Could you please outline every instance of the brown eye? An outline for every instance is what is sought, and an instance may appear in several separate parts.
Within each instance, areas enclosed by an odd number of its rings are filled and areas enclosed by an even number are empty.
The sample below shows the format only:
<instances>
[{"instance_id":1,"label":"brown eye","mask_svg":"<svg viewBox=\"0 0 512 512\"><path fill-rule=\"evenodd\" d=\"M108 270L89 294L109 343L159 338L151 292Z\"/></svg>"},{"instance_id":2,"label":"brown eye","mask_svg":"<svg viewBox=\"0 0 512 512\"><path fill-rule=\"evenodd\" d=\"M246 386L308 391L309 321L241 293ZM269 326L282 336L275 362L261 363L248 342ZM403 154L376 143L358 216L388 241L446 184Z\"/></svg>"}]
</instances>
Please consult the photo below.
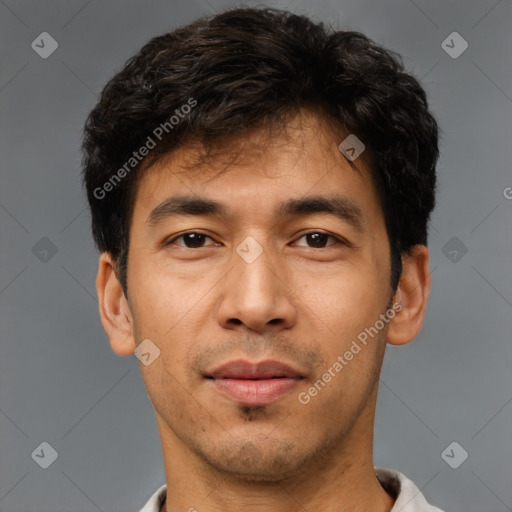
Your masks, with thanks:
<instances>
[{"instance_id":1,"label":"brown eye","mask_svg":"<svg viewBox=\"0 0 512 512\"><path fill-rule=\"evenodd\" d=\"M329 247L333 245L337 242L341 242L337 238L332 235L326 233L318 232L312 232L304 235L300 238L305 238L309 246L313 248L322 248ZM330 237L335 240L334 244L326 245L327 241Z\"/></svg>"},{"instance_id":2,"label":"brown eye","mask_svg":"<svg viewBox=\"0 0 512 512\"><path fill-rule=\"evenodd\" d=\"M187 248L200 248L204 245L205 239L213 240L205 234L194 232L187 232L167 242L166 245L173 245L177 240L182 239L184 245L180 244L174 244L176 245Z\"/></svg>"}]
</instances>

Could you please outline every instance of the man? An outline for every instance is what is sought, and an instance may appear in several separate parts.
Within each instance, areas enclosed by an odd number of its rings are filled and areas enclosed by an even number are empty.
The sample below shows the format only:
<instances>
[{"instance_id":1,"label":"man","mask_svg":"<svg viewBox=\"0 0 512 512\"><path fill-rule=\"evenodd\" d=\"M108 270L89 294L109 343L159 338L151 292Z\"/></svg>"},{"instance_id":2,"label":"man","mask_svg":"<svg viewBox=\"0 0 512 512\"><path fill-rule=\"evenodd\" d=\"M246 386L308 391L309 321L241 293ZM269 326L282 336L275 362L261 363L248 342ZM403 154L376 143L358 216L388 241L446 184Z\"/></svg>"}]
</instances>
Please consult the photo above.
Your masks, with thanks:
<instances>
[{"instance_id":1,"label":"man","mask_svg":"<svg viewBox=\"0 0 512 512\"><path fill-rule=\"evenodd\" d=\"M84 141L84 179L92 214L92 234L101 253L96 283L102 323L116 354L138 356L145 386L154 407L163 450L166 484L154 493L142 512L211 511L439 512L428 503L413 482L397 471L373 467L373 428L379 376L386 344L402 345L416 338L424 318L430 286L426 225L434 205L435 169L438 157L438 129L419 82L405 71L397 57L357 32L332 32L306 18L271 9L235 9L196 22L150 41L109 81L86 123Z\"/></svg>"}]
</instances>

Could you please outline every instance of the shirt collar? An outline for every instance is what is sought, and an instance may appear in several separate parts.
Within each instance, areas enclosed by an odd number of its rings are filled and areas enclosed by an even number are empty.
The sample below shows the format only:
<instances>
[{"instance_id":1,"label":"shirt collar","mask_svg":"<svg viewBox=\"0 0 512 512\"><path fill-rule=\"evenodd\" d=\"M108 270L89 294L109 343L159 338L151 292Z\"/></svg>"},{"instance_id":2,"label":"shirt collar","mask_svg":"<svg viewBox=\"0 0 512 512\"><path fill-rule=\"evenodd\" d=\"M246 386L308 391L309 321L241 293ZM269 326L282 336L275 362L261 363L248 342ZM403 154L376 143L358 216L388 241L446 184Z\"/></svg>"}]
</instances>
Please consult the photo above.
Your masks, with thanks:
<instances>
[{"instance_id":1,"label":"shirt collar","mask_svg":"<svg viewBox=\"0 0 512 512\"><path fill-rule=\"evenodd\" d=\"M382 487L392 496L396 499L395 503L390 512L442 512L440 509L429 504L419 489L413 482L400 472L384 468L375 467L375 473ZM167 488L165 484L156 490L140 512L160 512L161 508L166 500Z\"/></svg>"}]
</instances>

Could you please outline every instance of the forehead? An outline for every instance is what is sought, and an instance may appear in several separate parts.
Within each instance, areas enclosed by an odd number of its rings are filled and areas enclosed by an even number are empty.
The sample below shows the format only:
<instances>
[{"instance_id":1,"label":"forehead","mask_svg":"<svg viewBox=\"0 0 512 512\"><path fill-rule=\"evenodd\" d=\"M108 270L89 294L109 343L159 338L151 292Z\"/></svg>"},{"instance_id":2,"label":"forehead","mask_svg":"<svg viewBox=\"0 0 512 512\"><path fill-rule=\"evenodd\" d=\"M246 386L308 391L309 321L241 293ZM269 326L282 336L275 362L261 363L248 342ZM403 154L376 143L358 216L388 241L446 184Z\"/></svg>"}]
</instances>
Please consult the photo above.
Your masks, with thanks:
<instances>
[{"instance_id":1,"label":"forehead","mask_svg":"<svg viewBox=\"0 0 512 512\"><path fill-rule=\"evenodd\" d=\"M338 133L324 120L312 114L305 114L290 121L286 128L286 132L272 133L267 130L256 131L218 147L208 160L204 158L204 148L199 144L188 144L172 152L144 171L138 183L134 208L134 219L147 221L156 207L172 196L197 196L223 202L223 215L234 217L238 215L260 219L266 216L282 214L283 209L274 207L285 199L299 199L306 196L338 195L344 197L362 212L364 216L379 215L380 209L378 197L366 163L362 156L350 163L337 147L348 134Z\"/></svg>"}]
</instances>

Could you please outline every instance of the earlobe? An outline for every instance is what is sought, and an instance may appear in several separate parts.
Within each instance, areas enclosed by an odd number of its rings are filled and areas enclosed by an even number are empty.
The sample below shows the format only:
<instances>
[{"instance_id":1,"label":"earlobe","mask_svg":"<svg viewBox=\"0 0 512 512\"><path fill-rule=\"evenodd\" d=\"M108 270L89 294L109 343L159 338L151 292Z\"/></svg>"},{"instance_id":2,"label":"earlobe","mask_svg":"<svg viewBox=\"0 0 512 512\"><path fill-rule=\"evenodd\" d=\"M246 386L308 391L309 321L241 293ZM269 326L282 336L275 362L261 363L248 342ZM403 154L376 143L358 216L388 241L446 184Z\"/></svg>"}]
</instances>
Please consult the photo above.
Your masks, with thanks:
<instances>
[{"instance_id":1,"label":"earlobe","mask_svg":"<svg viewBox=\"0 0 512 512\"><path fill-rule=\"evenodd\" d=\"M429 255L427 247L423 245L414 245L402 260L403 266L402 275L393 301L401 304L401 308L389 324L386 341L394 345L403 345L413 340L420 332L426 310L431 284L429 266Z\"/></svg>"},{"instance_id":2,"label":"earlobe","mask_svg":"<svg viewBox=\"0 0 512 512\"><path fill-rule=\"evenodd\" d=\"M121 285L114 271L114 261L109 253L105 252L100 255L96 284L99 303L99 311L102 324L108 336L112 350L119 355L126 356L132 355L136 346L133 331L133 319L125 296Z\"/></svg>"}]
</instances>

